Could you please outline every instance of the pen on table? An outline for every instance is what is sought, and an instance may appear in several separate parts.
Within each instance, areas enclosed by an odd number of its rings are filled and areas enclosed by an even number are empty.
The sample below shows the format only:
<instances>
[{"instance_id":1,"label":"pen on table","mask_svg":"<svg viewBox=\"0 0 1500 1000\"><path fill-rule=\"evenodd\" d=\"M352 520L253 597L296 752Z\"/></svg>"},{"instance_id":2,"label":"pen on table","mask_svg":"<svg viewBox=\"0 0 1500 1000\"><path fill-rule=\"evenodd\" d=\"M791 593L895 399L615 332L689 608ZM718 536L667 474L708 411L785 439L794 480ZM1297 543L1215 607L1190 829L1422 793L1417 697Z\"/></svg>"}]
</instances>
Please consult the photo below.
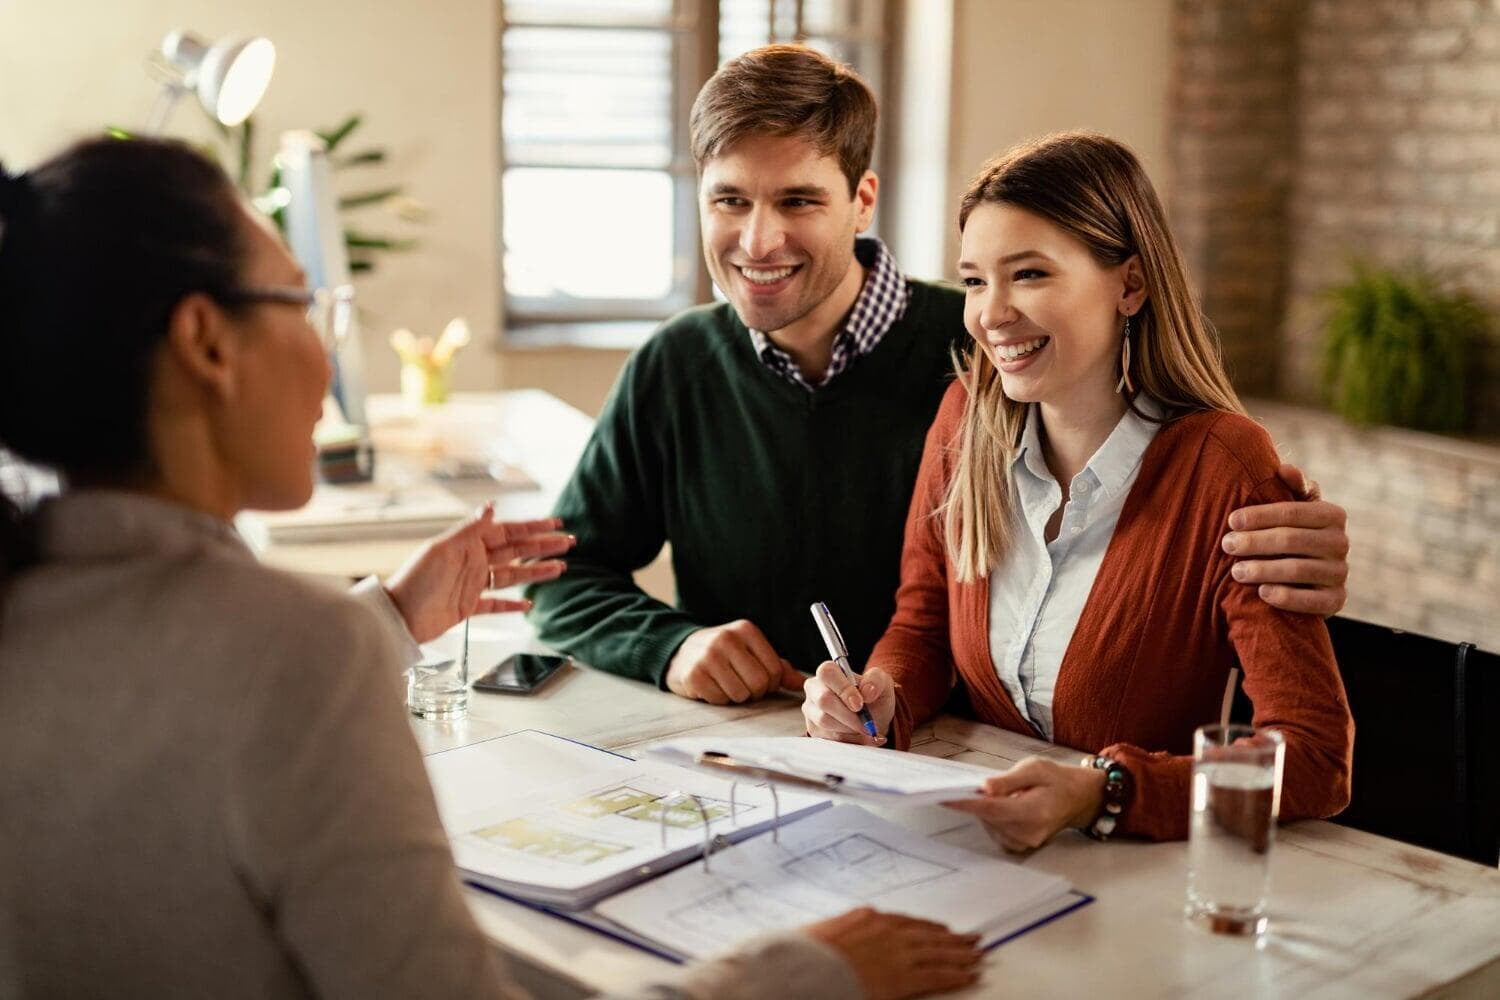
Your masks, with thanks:
<instances>
[{"instance_id":1,"label":"pen on table","mask_svg":"<svg viewBox=\"0 0 1500 1000\"><path fill-rule=\"evenodd\" d=\"M811 605L811 611L832 660L836 663L847 680L857 687L858 682L849 662L847 648L838 627L826 605L822 602L817 602ZM878 738L879 734L872 717L867 707L860 707L858 714L866 732L873 738Z\"/></svg>"}]
</instances>

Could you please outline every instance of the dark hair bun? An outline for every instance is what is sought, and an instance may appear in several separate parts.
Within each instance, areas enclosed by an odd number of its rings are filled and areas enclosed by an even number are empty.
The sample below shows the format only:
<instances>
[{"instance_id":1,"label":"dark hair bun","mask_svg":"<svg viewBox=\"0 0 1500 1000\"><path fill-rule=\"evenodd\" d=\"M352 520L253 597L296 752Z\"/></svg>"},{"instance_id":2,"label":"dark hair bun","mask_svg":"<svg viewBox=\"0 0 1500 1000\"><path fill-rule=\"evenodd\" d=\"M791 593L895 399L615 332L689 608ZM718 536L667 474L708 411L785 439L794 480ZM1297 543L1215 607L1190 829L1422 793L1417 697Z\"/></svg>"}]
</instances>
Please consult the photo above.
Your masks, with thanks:
<instances>
[{"instance_id":1,"label":"dark hair bun","mask_svg":"<svg viewBox=\"0 0 1500 1000\"><path fill-rule=\"evenodd\" d=\"M26 187L26 177L24 173L12 175L0 161L0 210L11 208L20 195L21 190Z\"/></svg>"},{"instance_id":2,"label":"dark hair bun","mask_svg":"<svg viewBox=\"0 0 1500 1000\"><path fill-rule=\"evenodd\" d=\"M9 256L14 257L14 243L17 235L34 216L34 193L26 173L10 174L0 162L0 254L4 254L8 243L12 252Z\"/></svg>"},{"instance_id":3,"label":"dark hair bun","mask_svg":"<svg viewBox=\"0 0 1500 1000\"><path fill-rule=\"evenodd\" d=\"M152 462L146 431L152 364L174 306L187 293L233 287L242 262L241 212L232 184L217 164L181 142L171 140L94 138L79 143L23 174L0 174L0 444L25 460L61 472L66 479L114 483L150 474ZM69 419L55 418L60 400L67 400Z\"/></svg>"}]
</instances>

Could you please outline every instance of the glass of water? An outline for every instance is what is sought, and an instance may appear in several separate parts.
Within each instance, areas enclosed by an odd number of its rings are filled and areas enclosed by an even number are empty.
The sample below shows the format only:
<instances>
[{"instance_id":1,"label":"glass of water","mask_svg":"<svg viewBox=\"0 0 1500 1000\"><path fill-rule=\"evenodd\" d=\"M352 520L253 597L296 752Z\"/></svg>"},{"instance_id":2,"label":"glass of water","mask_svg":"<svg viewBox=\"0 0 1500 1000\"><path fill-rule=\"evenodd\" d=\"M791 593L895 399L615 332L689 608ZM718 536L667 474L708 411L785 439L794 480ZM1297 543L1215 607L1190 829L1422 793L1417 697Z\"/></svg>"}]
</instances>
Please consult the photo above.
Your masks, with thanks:
<instances>
[{"instance_id":1,"label":"glass of water","mask_svg":"<svg viewBox=\"0 0 1500 1000\"><path fill-rule=\"evenodd\" d=\"M407 705L412 714L421 718L435 720L454 720L464 718L467 713L469 693L468 688L469 622L465 620L461 649L456 657L415 665L408 673Z\"/></svg>"},{"instance_id":2,"label":"glass of water","mask_svg":"<svg viewBox=\"0 0 1500 1000\"><path fill-rule=\"evenodd\" d=\"M1259 935L1266 930L1270 855L1277 822L1285 740L1279 731L1243 725L1200 726L1194 734L1194 759L1191 792L1191 819L1186 913L1189 918L1218 934Z\"/></svg>"}]
</instances>

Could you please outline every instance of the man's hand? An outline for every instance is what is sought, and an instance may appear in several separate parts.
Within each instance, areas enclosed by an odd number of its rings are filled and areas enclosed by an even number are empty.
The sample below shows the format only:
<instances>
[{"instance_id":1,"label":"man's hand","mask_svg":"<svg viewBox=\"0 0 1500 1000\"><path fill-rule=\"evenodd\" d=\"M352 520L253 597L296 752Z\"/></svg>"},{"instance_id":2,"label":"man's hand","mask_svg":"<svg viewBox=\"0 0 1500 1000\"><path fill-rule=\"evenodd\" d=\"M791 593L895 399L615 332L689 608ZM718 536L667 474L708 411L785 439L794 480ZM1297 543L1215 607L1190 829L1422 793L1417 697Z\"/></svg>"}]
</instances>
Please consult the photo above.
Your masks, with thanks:
<instances>
[{"instance_id":1,"label":"man's hand","mask_svg":"<svg viewBox=\"0 0 1500 1000\"><path fill-rule=\"evenodd\" d=\"M780 688L800 689L807 678L778 655L761 631L749 620L739 620L723 625L699 630L690 634L671 659L666 678L667 689L682 696L719 705L757 700Z\"/></svg>"},{"instance_id":2,"label":"man's hand","mask_svg":"<svg viewBox=\"0 0 1500 1000\"><path fill-rule=\"evenodd\" d=\"M493 519L493 504L486 504L472 519L425 543L384 585L416 642L430 641L473 614L528 610L531 602L484 596L485 590L556 578L564 571L566 563L550 558L566 552L577 540L572 536L558 532L562 521L552 518L526 522L498 522Z\"/></svg>"},{"instance_id":3,"label":"man's hand","mask_svg":"<svg viewBox=\"0 0 1500 1000\"><path fill-rule=\"evenodd\" d=\"M1040 847L1062 829L1086 826L1094 822L1103 806L1104 772L1091 767L1071 766L1031 756L1018 763L1005 772L988 778L983 785L984 797L944 803L950 808L975 814L982 820L989 835L1007 851L1024 852Z\"/></svg>"},{"instance_id":4,"label":"man's hand","mask_svg":"<svg viewBox=\"0 0 1500 1000\"><path fill-rule=\"evenodd\" d=\"M1345 532L1346 513L1341 507L1320 499L1318 484L1306 479L1296 466L1283 463L1278 471L1282 480L1301 500L1246 507L1234 511L1228 520L1231 531L1222 540L1224 551L1236 557L1232 570L1235 579L1243 583L1258 585L1259 596L1271 605L1289 611L1330 617L1341 610L1346 600L1348 538Z\"/></svg>"}]
</instances>

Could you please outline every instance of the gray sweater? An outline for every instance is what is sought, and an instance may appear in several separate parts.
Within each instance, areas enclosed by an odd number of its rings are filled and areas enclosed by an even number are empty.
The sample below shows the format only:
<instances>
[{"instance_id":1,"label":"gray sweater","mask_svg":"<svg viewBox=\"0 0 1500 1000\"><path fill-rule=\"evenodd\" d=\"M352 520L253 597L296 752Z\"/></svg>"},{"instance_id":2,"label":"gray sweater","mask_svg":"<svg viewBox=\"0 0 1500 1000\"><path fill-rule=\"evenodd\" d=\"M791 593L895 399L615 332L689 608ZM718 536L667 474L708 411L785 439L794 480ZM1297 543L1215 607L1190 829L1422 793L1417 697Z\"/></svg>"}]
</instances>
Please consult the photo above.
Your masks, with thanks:
<instances>
[{"instance_id":1,"label":"gray sweater","mask_svg":"<svg viewBox=\"0 0 1500 1000\"><path fill-rule=\"evenodd\" d=\"M365 603L259 565L226 522L169 503L119 492L77 492L50 502L38 513L41 560L0 591L0 996L302 997L482 997L518 995L497 954L468 913L397 685L407 652ZM773 937L642 991L641 995L734 998L860 995L852 970L826 947L796 935Z\"/></svg>"}]
</instances>

